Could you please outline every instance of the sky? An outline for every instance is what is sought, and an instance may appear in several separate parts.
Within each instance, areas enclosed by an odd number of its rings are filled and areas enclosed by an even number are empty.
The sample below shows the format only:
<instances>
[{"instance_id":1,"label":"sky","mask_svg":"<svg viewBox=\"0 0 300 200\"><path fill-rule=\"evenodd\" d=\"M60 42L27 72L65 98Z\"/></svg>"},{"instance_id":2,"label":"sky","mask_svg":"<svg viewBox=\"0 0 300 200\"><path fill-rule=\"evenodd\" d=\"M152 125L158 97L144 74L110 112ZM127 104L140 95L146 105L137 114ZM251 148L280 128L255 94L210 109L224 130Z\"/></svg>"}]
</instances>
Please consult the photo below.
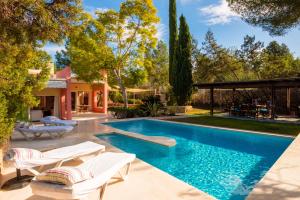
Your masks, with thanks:
<instances>
[{"instance_id":1,"label":"sky","mask_svg":"<svg viewBox=\"0 0 300 200\"><path fill-rule=\"evenodd\" d=\"M300 34L300 29L298 28L291 30L284 36L271 37L268 33L264 31L259 27L255 27L244 22L240 18L237 14L231 11L226 2L226 0L177 0L177 13L178 17L182 14L185 16L190 27L191 33L200 45L204 40L204 36L209 29L213 32L218 43L224 47L229 48L239 48L243 41L245 35L255 36L257 40L264 42L265 46L271 41L274 40L280 43L285 43L290 49L295 56L300 57L300 42L299 38ZM168 43L168 6L169 0L153 0L154 4L159 12L157 14L160 19L160 22L157 26L158 31L157 36L160 39ZM83 0L84 7L87 12L93 13L97 10L115 9L118 10L120 3L125 0ZM65 47L49 44L44 48L53 58L56 52L62 49Z\"/></svg>"}]
</instances>

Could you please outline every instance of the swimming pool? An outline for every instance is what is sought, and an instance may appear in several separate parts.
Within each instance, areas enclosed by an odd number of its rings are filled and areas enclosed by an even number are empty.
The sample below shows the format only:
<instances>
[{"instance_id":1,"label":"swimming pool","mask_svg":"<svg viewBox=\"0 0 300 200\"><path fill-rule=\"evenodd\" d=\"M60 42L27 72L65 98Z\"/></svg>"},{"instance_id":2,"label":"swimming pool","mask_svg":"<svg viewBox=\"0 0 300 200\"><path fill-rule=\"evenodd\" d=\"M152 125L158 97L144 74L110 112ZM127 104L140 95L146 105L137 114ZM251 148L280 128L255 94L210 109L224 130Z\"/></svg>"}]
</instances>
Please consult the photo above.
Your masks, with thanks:
<instances>
[{"instance_id":1,"label":"swimming pool","mask_svg":"<svg viewBox=\"0 0 300 200\"><path fill-rule=\"evenodd\" d=\"M136 153L137 157L203 191L219 199L226 200L240 200L245 199L254 186L264 175L293 140L292 138L268 135L214 128L198 126L154 120L132 120L128 121L106 123L105 124L121 130L129 131L151 136L161 136L170 137L176 139L177 144L173 147L167 147L117 134L111 134L98 137L127 152Z\"/></svg>"}]
</instances>

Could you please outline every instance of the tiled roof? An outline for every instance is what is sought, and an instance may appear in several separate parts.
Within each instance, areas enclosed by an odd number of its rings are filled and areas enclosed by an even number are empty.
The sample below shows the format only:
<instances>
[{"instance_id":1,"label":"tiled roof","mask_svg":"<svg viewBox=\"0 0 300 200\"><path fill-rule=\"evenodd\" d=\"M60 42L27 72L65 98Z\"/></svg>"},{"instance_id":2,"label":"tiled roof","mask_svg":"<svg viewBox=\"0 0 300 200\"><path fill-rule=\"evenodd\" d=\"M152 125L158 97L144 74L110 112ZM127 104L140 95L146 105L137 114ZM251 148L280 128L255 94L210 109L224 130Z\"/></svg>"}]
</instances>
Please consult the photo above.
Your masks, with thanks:
<instances>
[{"instance_id":1,"label":"tiled roof","mask_svg":"<svg viewBox=\"0 0 300 200\"><path fill-rule=\"evenodd\" d=\"M47 84L47 88L65 88L67 87L66 80L57 80L53 79L55 80L49 80Z\"/></svg>"}]
</instances>

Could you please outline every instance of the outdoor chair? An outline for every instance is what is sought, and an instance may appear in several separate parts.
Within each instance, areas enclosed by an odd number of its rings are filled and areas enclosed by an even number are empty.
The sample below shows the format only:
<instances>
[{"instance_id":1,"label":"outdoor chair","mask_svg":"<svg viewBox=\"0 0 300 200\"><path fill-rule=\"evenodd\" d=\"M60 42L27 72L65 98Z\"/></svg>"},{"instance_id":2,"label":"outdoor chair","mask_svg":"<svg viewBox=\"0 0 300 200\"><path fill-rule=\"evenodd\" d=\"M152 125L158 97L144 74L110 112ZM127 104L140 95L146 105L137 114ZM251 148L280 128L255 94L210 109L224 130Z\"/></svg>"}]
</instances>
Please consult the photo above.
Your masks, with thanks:
<instances>
[{"instance_id":1,"label":"outdoor chair","mask_svg":"<svg viewBox=\"0 0 300 200\"><path fill-rule=\"evenodd\" d=\"M17 131L27 140L32 140L41 137L42 135L47 134L52 138L62 137L65 134L70 132L75 128L72 126L25 126L19 125L14 129Z\"/></svg>"},{"instance_id":2,"label":"outdoor chair","mask_svg":"<svg viewBox=\"0 0 300 200\"><path fill-rule=\"evenodd\" d=\"M45 125L49 125L64 126L77 126L78 124L78 122L74 120L62 120L54 116L48 116L43 118L39 121L41 122L45 124Z\"/></svg>"},{"instance_id":3,"label":"outdoor chair","mask_svg":"<svg viewBox=\"0 0 300 200\"><path fill-rule=\"evenodd\" d=\"M38 175L44 166L56 163L55 167L60 167L64 162L76 159L81 159L86 156L93 155L97 155L105 150L105 146L89 141L81 143L75 145L63 147L44 152L40 152L36 150L32 149L20 148L14 148L9 151L6 155L4 160L7 162L11 162L16 168L17 177L10 180L5 183L2 187L2 189L8 189L6 190L21 188L25 186L32 180L33 176L21 176L21 170L26 170L30 171L33 175ZM33 168L39 167L40 168L37 170Z\"/></svg>"},{"instance_id":4,"label":"outdoor chair","mask_svg":"<svg viewBox=\"0 0 300 200\"><path fill-rule=\"evenodd\" d=\"M135 155L126 153L115 153L107 152L90 159L80 165L76 167L77 170L86 171L92 174L93 178L88 179L71 185L60 184L53 182L38 180L38 177L34 178L30 185L33 193L35 195L51 198L60 199L87 199L88 194L99 189L100 189L99 199L102 200L104 195L105 190L109 180L118 173L121 175L120 179L125 180L127 175L128 175L131 163L135 160ZM125 175L122 175L121 170L127 166L125 173ZM57 171L61 170L58 167Z\"/></svg>"}]
</instances>

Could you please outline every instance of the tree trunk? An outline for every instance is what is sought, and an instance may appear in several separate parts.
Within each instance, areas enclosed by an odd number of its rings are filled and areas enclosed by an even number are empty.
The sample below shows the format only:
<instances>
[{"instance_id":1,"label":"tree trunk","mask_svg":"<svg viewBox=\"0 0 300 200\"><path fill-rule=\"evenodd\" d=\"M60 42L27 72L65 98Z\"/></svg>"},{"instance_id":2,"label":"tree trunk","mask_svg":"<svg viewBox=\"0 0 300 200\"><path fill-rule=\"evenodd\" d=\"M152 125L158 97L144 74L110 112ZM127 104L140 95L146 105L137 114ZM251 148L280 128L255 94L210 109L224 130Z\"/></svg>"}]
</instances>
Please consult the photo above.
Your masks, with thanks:
<instances>
[{"instance_id":1,"label":"tree trunk","mask_svg":"<svg viewBox=\"0 0 300 200\"><path fill-rule=\"evenodd\" d=\"M122 93L122 95L124 103L124 107L127 108L128 108L128 101L127 92L125 87L122 81L120 74L118 70L114 70L114 74L115 73L118 84Z\"/></svg>"}]
</instances>

